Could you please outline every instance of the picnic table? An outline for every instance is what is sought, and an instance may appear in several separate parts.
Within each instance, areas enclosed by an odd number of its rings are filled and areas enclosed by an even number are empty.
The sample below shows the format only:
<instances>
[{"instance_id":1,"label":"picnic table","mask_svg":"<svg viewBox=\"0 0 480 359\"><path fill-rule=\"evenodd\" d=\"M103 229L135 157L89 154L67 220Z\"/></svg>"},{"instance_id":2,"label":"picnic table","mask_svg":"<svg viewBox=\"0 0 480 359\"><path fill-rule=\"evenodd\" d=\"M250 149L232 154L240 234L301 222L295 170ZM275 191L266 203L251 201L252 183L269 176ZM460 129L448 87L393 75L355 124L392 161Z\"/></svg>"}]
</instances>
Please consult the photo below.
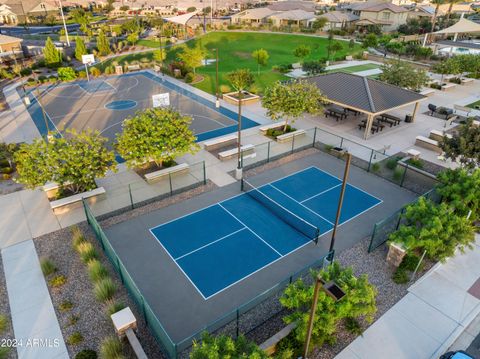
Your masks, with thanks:
<instances>
[{"instance_id":1,"label":"picnic table","mask_svg":"<svg viewBox=\"0 0 480 359\"><path fill-rule=\"evenodd\" d=\"M371 133L373 134L376 132L383 131L385 125L377 121L375 123L375 120L372 124ZM367 120L362 120L360 124L358 125L360 130L363 128L366 128Z\"/></svg>"},{"instance_id":2,"label":"picnic table","mask_svg":"<svg viewBox=\"0 0 480 359\"><path fill-rule=\"evenodd\" d=\"M402 120L397 117L387 114L382 114L377 118L377 122L378 121L390 124L390 127L400 124L401 121Z\"/></svg>"},{"instance_id":3,"label":"picnic table","mask_svg":"<svg viewBox=\"0 0 480 359\"><path fill-rule=\"evenodd\" d=\"M328 119L329 116L336 118L336 121L342 120L346 118L347 116L344 110L338 109L339 108L330 107L325 110L325 115Z\"/></svg>"}]
</instances>

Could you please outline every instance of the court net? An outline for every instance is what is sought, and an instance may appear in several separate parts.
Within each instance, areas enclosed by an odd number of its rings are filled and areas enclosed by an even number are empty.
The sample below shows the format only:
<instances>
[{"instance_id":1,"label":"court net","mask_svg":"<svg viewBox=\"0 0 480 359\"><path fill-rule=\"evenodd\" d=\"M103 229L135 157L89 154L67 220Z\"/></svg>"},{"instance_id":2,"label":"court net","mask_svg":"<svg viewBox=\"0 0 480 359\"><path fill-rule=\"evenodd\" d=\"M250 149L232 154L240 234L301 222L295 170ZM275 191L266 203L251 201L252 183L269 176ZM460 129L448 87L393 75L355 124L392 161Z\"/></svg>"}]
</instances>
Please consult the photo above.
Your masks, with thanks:
<instances>
[{"instance_id":1,"label":"court net","mask_svg":"<svg viewBox=\"0 0 480 359\"><path fill-rule=\"evenodd\" d=\"M283 221L313 241L317 244L320 233L320 229L286 208L264 193L259 189L244 179L242 179L241 184L242 191L261 204Z\"/></svg>"}]
</instances>

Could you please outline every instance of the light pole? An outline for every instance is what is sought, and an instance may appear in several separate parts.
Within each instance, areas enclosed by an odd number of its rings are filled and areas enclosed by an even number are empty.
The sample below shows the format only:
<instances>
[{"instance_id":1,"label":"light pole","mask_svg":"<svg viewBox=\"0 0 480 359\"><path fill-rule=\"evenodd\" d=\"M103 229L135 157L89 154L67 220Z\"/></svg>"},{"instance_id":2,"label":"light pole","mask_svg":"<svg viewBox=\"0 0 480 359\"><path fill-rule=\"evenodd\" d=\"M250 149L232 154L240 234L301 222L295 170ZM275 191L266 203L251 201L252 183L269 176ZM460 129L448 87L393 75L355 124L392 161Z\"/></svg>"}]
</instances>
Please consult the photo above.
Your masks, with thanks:
<instances>
[{"instance_id":1,"label":"light pole","mask_svg":"<svg viewBox=\"0 0 480 359\"><path fill-rule=\"evenodd\" d=\"M307 330L306 340L305 342L303 359L306 359L307 357L313 329L315 314L317 309L319 293L321 289L328 295L336 302L343 298L345 296L345 292L333 281L326 283L320 276L318 273L315 281L314 294Z\"/></svg>"},{"instance_id":2,"label":"light pole","mask_svg":"<svg viewBox=\"0 0 480 359\"><path fill-rule=\"evenodd\" d=\"M219 64L218 66L219 59L218 48L215 48L214 50L216 54L216 100L215 104L216 108L218 108L220 107L219 80Z\"/></svg>"},{"instance_id":3,"label":"light pole","mask_svg":"<svg viewBox=\"0 0 480 359\"><path fill-rule=\"evenodd\" d=\"M67 46L70 47L70 44L68 32L64 15L63 8L61 0L59 0L59 3L60 11L62 19L65 32L66 38Z\"/></svg>"},{"instance_id":4,"label":"light pole","mask_svg":"<svg viewBox=\"0 0 480 359\"><path fill-rule=\"evenodd\" d=\"M346 161L343 179L342 184L341 191L338 204L334 226L332 233L331 241L329 250L329 254L327 259L331 262L333 259L335 242L337 229L339 222L341 214L346 187L347 182L348 178L351 160L352 157L351 153L347 152L344 154L346 157Z\"/></svg>"}]
</instances>

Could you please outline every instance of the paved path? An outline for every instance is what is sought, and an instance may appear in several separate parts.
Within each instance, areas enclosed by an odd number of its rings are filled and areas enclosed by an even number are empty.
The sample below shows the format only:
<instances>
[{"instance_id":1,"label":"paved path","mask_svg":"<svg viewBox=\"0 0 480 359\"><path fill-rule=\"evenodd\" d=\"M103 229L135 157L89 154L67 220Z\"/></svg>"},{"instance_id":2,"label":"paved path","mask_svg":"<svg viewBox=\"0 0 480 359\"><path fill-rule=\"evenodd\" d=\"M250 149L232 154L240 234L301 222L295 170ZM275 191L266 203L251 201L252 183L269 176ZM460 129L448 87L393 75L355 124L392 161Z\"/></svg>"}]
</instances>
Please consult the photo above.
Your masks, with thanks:
<instances>
[{"instance_id":1,"label":"paved path","mask_svg":"<svg viewBox=\"0 0 480 359\"><path fill-rule=\"evenodd\" d=\"M480 246L480 235L477 234L477 240L473 250L469 250L464 254L459 253L444 264L437 264L425 275L409 288L408 294L388 311L338 355L337 359L391 358L400 359L436 359L443 354L480 313Z\"/></svg>"},{"instance_id":2,"label":"paved path","mask_svg":"<svg viewBox=\"0 0 480 359\"><path fill-rule=\"evenodd\" d=\"M40 266L39 260L32 239L1 250L1 252L8 294L15 337L22 344L17 347L18 359L56 359L69 358L68 354L50 296ZM41 344L35 344L34 340L41 340Z\"/></svg>"}]
</instances>

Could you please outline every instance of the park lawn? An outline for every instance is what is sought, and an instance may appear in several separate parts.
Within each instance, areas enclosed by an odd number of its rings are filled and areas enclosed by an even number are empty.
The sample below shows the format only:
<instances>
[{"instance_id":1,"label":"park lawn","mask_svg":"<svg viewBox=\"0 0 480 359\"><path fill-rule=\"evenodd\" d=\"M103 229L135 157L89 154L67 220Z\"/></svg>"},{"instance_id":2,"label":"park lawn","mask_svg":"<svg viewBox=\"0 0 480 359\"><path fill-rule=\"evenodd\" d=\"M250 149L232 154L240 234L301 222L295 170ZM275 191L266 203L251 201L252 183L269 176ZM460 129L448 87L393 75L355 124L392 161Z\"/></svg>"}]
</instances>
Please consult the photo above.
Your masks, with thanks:
<instances>
[{"instance_id":1,"label":"park lawn","mask_svg":"<svg viewBox=\"0 0 480 359\"><path fill-rule=\"evenodd\" d=\"M159 46L159 41L157 40L145 39L141 39L137 41L136 45L141 46L153 48L158 48ZM165 45L164 43L163 45Z\"/></svg>"},{"instance_id":2,"label":"park lawn","mask_svg":"<svg viewBox=\"0 0 480 359\"><path fill-rule=\"evenodd\" d=\"M283 34L261 33L215 32L198 38L188 43L189 47L198 44L210 51L208 58L214 58L215 54L212 49L219 48L219 84L229 86L229 82L226 77L228 73L237 69L248 68L255 74L255 84L253 88L255 92L262 93L264 89L278 80L287 79L285 75L272 70L272 66L285 65L301 61L293 55L293 51L300 45L305 45L311 47L311 53L304 61L318 60L327 57L327 49L328 39L310 36ZM194 86L210 93L215 93L215 63L197 69L198 73L204 76L205 80ZM260 67L260 75L257 75L257 65L251 56L252 51L264 48L269 54L268 64L264 67ZM353 49L349 49L349 43L345 41L339 41L344 48L336 53L335 57L339 58L351 53L361 51L357 44ZM174 48L169 57L176 54Z\"/></svg>"},{"instance_id":3,"label":"park lawn","mask_svg":"<svg viewBox=\"0 0 480 359\"><path fill-rule=\"evenodd\" d=\"M198 45L202 46L208 51L207 58L216 58L213 49L219 48L219 84L230 87L227 77L228 73L237 69L248 68L254 73L255 83L250 90L257 93L263 93L264 89L278 80L289 79L285 75L273 70L274 66L296 63L302 61L293 55L294 49L301 45L310 46L311 52L305 61L327 59L327 48L328 40L324 38L309 36L287 34L234 32L213 32L187 42L187 46L192 47ZM204 77L204 80L194 85L196 87L211 94L215 94L215 63L197 68L196 72ZM122 65L126 62L139 61L143 59L152 60L152 52L119 56L96 65L103 70L114 62ZM252 51L264 48L269 54L268 64L260 69L257 73L257 65L251 56ZM361 51L361 47L356 45L350 50L348 41L338 41L343 45L343 49L334 54L336 58L343 58L347 55ZM182 44L167 50L167 63L176 60ZM138 44L145 46L141 41L150 41L141 39Z\"/></svg>"}]
</instances>

